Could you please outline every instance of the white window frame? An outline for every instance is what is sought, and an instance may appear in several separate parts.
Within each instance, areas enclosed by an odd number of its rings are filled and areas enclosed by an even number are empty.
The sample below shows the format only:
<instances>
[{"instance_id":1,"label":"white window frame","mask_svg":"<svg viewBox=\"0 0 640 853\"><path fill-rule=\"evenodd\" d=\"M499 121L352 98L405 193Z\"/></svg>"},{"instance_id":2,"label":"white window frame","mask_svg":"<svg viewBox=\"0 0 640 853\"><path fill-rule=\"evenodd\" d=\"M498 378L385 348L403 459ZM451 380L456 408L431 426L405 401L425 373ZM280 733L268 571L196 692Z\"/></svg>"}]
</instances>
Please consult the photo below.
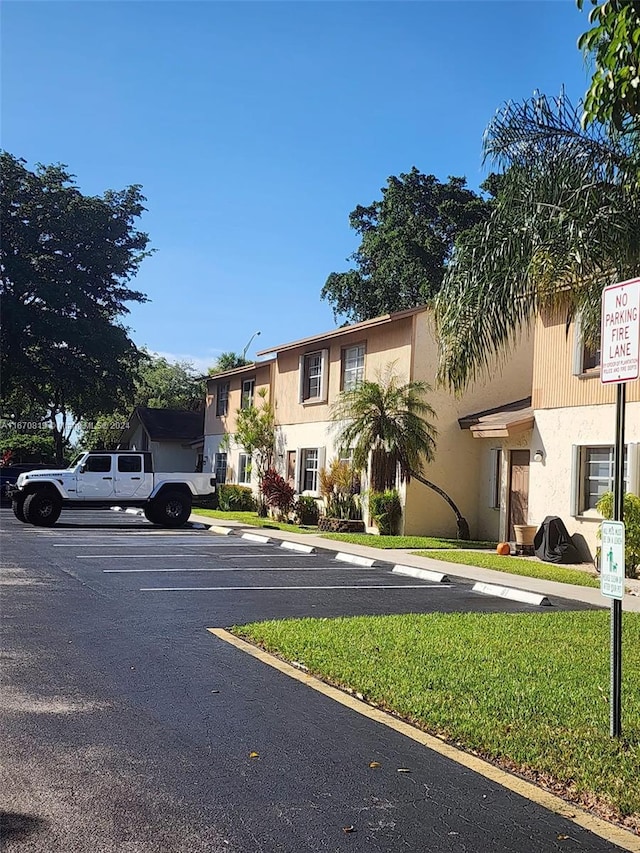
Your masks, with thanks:
<instances>
[{"instance_id":1,"label":"white window frame","mask_svg":"<svg viewBox=\"0 0 640 853\"><path fill-rule=\"evenodd\" d=\"M591 493L590 481L605 482L604 490L600 494L613 491L614 475L614 445L594 444L572 446L572 489L570 513L574 518L596 511L595 502L593 507L589 505ZM624 490L631 491L637 487L637 463L637 446L625 445ZM590 460L592 452L601 452L608 451L608 459L609 473L607 477L595 477L590 474Z\"/></svg>"},{"instance_id":2,"label":"white window frame","mask_svg":"<svg viewBox=\"0 0 640 853\"><path fill-rule=\"evenodd\" d=\"M216 452L214 457L213 472L215 475L217 485L224 484L226 481L228 461L227 452ZM218 476L218 472L224 470L224 476L221 480Z\"/></svg>"},{"instance_id":3,"label":"white window frame","mask_svg":"<svg viewBox=\"0 0 640 853\"><path fill-rule=\"evenodd\" d=\"M218 383L216 397L216 417L224 417L228 415L229 403L230 384L227 380L227 382Z\"/></svg>"},{"instance_id":4,"label":"white window frame","mask_svg":"<svg viewBox=\"0 0 640 853\"><path fill-rule=\"evenodd\" d=\"M241 409L247 409L254 405L255 387L255 377L250 378L242 381L241 392Z\"/></svg>"},{"instance_id":5,"label":"white window frame","mask_svg":"<svg viewBox=\"0 0 640 853\"><path fill-rule=\"evenodd\" d=\"M297 448L296 463L297 471L296 480L299 493L313 494L317 496L319 492L319 472L325 463L325 447L310 447L306 448ZM315 454L315 467L307 467L307 454ZM312 471L312 478L311 489L306 487L307 472Z\"/></svg>"},{"instance_id":6,"label":"white window frame","mask_svg":"<svg viewBox=\"0 0 640 853\"><path fill-rule=\"evenodd\" d=\"M501 447L490 449L490 465L489 492L489 508L499 510L501 507L502 468L503 455Z\"/></svg>"},{"instance_id":7,"label":"white window frame","mask_svg":"<svg viewBox=\"0 0 640 853\"><path fill-rule=\"evenodd\" d=\"M584 343L580 317L578 316L574 323L574 341L573 364L573 373L575 376L588 377L600 374L600 350L598 349L595 354L589 352ZM589 355L595 357L596 364L587 366L585 364L586 360Z\"/></svg>"},{"instance_id":8,"label":"white window frame","mask_svg":"<svg viewBox=\"0 0 640 853\"><path fill-rule=\"evenodd\" d=\"M342 350L342 369L341 386L343 391L351 391L364 381L365 369L366 345L362 343L347 347Z\"/></svg>"},{"instance_id":9,"label":"white window frame","mask_svg":"<svg viewBox=\"0 0 640 853\"><path fill-rule=\"evenodd\" d=\"M251 485L251 471L252 459L250 454L242 452L238 457L238 470L237 483L243 485Z\"/></svg>"},{"instance_id":10,"label":"white window frame","mask_svg":"<svg viewBox=\"0 0 640 853\"><path fill-rule=\"evenodd\" d=\"M326 402L328 398L328 357L329 351L325 349L313 351L300 356L299 363L299 376L300 380L299 395L299 401L302 403L311 403ZM317 393L311 394L309 368L313 360L317 360L319 370L313 378L316 379Z\"/></svg>"}]
</instances>

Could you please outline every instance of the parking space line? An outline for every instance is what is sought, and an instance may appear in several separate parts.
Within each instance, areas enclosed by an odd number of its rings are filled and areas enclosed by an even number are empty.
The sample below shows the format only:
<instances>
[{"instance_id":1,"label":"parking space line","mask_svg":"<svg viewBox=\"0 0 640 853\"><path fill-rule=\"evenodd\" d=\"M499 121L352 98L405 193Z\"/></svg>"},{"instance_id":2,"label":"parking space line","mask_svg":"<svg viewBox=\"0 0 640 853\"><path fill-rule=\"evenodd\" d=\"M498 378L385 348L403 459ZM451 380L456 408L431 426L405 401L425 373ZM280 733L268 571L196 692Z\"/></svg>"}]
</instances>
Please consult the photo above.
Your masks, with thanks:
<instances>
[{"instance_id":1,"label":"parking space line","mask_svg":"<svg viewBox=\"0 0 640 853\"><path fill-rule=\"evenodd\" d=\"M198 555L181 553L179 554L164 554L93 554L89 555L83 554L76 555L76 559L116 559L125 558L148 559L171 558L191 558ZM251 558L255 559L282 558L300 556L293 554L283 554L278 552L271 554L245 554L237 558L242 560ZM233 556L231 555L222 555L225 556Z\"/></svg>"},{"instance_id":2,"label":"parking space line","mask_svg":"<svg viewBox=\"0 0 640 853\"><path fill-rule=\"evenodd\" d=\"M141 569L111 569L103 570L103 573L134 574L139 573L170 572L184 573L203 572L299 572L333 572L337 571L348 572L362 572L363 568L357 567L349 568L332 566L294 567L290 566L284 567L258 566L248 567L234 567L233 566L220 568L163 568Z\"/></svg>"},{"instance_id":3,"label":"parking space line","mask_svg":"<svg viewBox=\"0 0 640 853\"><path fill-rule=\"evenodd\" d=\"M140 591L161 592L204 591L290 591L313 590L336 590L340 589L361 590L368 590L379 589L383 590L394 589L408 590L425 589L441 589L445 588L443 584L431 585L424 584L420 585L334 585L312 586L249 586L185 587L140 588Z\"/></svg>"}]
</instances>

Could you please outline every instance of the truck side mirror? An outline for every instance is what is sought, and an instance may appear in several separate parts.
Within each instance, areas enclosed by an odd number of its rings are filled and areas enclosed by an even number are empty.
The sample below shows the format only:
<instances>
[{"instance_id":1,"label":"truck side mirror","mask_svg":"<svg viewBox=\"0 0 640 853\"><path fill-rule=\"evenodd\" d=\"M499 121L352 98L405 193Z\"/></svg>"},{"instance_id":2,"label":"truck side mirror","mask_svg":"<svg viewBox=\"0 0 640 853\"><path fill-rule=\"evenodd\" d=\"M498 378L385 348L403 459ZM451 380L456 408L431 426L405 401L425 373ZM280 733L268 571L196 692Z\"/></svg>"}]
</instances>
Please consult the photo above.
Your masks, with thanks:
<instances>
[{"instance_id":1,"label":"truck side mirror","mask_svg":"<svg viewBox=\"0 0 640 853\"><path fill-rule=\"evenodd\" d=\"M79 469L79 473L83 474L86 470L86 465L84 464L82 465L81 465Z\"/></svg>"}]
</instances>

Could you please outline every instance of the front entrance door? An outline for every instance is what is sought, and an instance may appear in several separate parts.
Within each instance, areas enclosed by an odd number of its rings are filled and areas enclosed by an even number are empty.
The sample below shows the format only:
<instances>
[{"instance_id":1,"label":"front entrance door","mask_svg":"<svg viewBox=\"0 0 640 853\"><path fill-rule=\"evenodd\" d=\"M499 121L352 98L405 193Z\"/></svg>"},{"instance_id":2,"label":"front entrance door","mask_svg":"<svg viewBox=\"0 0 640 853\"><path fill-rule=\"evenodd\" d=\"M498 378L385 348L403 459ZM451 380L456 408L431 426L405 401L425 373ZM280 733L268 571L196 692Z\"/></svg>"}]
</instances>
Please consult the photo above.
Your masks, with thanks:
<instances>
[{"instance_id":1,"label":"front entrance door","mask_svg":"<svg viewBox=\"0 0 640 853\"><path fill-rule=\"evenodd\" d=\"M508 539L513 541L515 537L514 524L528 524L528 502L530 450L513 450L510 454L510 465L509 480L510 484L508 522Z\"/></svg>"}]
</instances>

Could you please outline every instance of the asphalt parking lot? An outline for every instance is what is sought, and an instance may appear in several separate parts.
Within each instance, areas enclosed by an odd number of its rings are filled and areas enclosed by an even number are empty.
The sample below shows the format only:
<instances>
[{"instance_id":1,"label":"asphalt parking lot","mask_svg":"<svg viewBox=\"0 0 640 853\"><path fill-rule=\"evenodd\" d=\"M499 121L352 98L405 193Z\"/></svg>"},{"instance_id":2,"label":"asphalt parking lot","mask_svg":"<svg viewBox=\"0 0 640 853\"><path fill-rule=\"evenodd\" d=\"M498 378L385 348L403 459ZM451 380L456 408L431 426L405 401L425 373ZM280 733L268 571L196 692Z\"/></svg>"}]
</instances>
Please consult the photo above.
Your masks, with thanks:
<instances>
[{"instance_id":1,"label":"asphalt parking lot","mask_svg":"<svg viewBox=\"0 0 640 853\"><path fill-rule=\"evenodd\" d=\"M371 568L348 564L336 558L335 552L319 549L305 554L277 541L268 541L268 531L237 531L225 536L197 526L172 530L156 527L136 514L104 510L65 510L54 528L38 528L21 524L10 515L9 522L25 545L29 540L51 564L66 569L82 582L111 596L117 595L158 614L179 613L191 623L215 627L271 618L426 612L476 611L481 612L528 612L587 608L586 604L553 598L551 608L519 603L472 592L472 583L455 578L449 583L432 583L391 573L392 562L377 564ZM381 551L381 556L393 562L393 557Z\"/></svg>"}]
</instances>

